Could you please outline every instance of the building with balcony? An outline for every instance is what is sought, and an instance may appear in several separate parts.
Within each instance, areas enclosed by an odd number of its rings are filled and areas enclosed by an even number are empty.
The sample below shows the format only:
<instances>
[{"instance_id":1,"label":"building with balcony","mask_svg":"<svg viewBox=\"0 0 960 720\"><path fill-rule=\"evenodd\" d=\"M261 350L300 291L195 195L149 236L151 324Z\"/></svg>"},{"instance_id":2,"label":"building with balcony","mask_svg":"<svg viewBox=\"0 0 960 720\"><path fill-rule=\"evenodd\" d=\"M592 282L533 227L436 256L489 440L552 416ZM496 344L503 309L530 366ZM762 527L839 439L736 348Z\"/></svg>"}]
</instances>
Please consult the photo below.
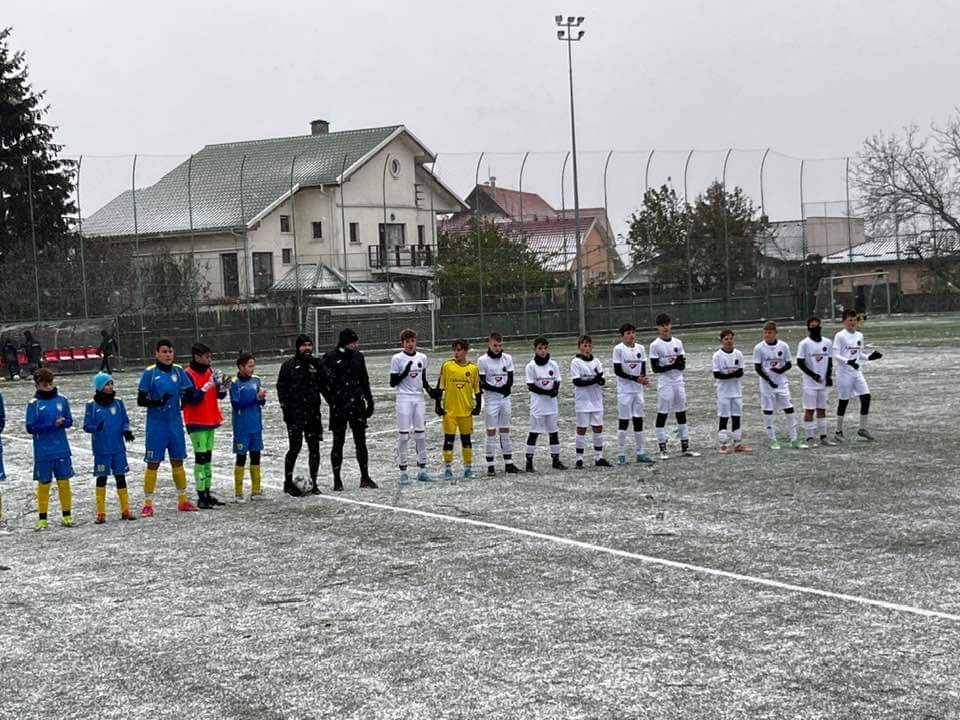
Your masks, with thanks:
<instances>
[{"instance_id":1,"label":"building with balcony","mask_svg":"<svg viewBox=\"0 0 960 720\"><path fill-rule=\"evenodd\" d=\"M141 261L167 253L174 256L192 255L203 278L208 300L243 299L297 293L356 301L425 298L436 253L437 215L461 212L467 207L427 166L436 156L404 125L331 132L326 121L316 120L309 135L207 145L150 186L124 192L83 221L83 235L110 239L131 246Z\"/></svg>"}]
</instances>

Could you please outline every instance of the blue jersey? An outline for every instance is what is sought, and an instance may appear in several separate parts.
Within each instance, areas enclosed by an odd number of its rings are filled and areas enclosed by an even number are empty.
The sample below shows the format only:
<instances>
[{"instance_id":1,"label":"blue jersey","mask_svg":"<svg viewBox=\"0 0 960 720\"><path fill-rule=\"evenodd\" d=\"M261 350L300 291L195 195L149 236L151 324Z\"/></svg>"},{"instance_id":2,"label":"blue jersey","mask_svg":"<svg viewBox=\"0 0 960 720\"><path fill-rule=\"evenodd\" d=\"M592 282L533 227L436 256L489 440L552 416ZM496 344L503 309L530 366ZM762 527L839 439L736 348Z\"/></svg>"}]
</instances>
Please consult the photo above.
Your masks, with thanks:
<instances>
[{"instance_id":1,"label":"blue jersey","mask_svg":"<svg viewBox=\"0 0 960 720\"><path fill-rule=\"evenodd\" d=\"M5 409L4 402L2 394L0 394L0 433L5 429Z\"/></svg>"},{"instance_id":2,"label":"blue jersey","mask_svg":"<svg viewBox=\"0 0 960 720\"><path fill-rule=\"evenodd\" d=\"M147 426L163 426L182 429L183 425L181 406L181 397L193 391L193 384L181 366L174 364L168 371L156 364L148 367L141 376L138 390L146 392L151 400L161 400L165 394L170 396L161 407L147 407Z\"/></svg>"},{"instance_id":3,"label":"blue jersey","mask_svg":"<svg viewBox=\"0 0 960 720\"><path fill-rule=\"evenodd\" d=\"M95 456L125 452L123 433L128 430L130 426L128 417L123 400L115 399L105 406L93 400L86 404L83 425L83 430L91 434L92 444L92 450Z\"/></svg>"},{"instance_id":4,"label":"blue jersey","mask_svg":"<svg viewBox=\"0 0 960 720\"><path fill-rule=\"evenodd\" d=\"M262 387L262 380L257 376L244 377L238 374L229 390L232 408L232 417L233 431L235 436L254 434L262 431L262 408L266 402L265 398L261 400L257 396Z\"/></svg>"},{"instance_id":5,"label":"blue jersey","mask_svg":"<svg viewBox=\"0 0 960 720\"><path fill-rule=\"evenodd\" d=\"M42 393L38 391L28 404L26 415L26 429L33 437L34 461L66 458L70 457L71 453L65 430L73 425L73 421L68 400L54 390L49 393ZM55 422L61 416L65 422L58 427Z\"/></svg>"}]
</instances>

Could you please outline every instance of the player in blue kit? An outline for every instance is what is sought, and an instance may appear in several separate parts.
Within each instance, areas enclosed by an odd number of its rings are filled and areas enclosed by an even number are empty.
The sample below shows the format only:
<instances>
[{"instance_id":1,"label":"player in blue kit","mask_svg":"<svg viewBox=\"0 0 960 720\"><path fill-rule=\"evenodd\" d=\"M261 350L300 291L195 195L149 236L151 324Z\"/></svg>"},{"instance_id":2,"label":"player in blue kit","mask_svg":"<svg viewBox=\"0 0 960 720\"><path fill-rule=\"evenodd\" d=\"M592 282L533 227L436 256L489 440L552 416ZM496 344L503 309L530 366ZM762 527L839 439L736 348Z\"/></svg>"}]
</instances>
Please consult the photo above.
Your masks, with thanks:
<instances>
[{"instance_id":1,"label":"player in blue kit","mask_svg":"<svg viewBox=\"0 0 960 720\"><path fill-rule=\"evenodd\" d=\"M107 479L110 474L114 475L122 519L132 521L136 519L129 509L129 504L126 475L129 471L125 443L134 440L124 402L115 397L113 378L108 373L100 372L95 376L93 382L95 391L94 400L86 404L83 425L83 430L91 435L96 483L95 493L97 514L95 524L106 523L106 491Z\"/></svg>"},{"instance_id":2,"label":"player in blue kit","mask_svg":"<svg viewBox=\"0 0 960 720\"><path fill-rule=\"evenodd\" d=\"M238 373L229 391L232 408L233 441L236 457L234 471L235 502L243 502L244 471L248 453L250 457L251 500L262 499L260 464L263 447L262 432L262 408L266 403L266 392L259 377L254 374L256 362L254 356L248 352L241 352L236 361Z\"/></svg>"},{"instance_id":3,"label":"player in blue kit","mask_svg":"<svg viewBox=\"0 0 960 720\"><path fill-rule=\"evenodd\" d=\"M71 460L71 452L65 431L74 423L67 398L60 395L53 383L54 377L50 369L42 368L34 372L36 393L27 406L26 417L26 430L33 436L34 478L37 483L37 501L38 517L37 530L44 530L48 527L47 514L51 481L56 478L63 525L69 527L73 526L72 507L72 495L70 481L74 473Z\"/></svg>"},{"instance_id":4,"label":"player in blue kit","mask_svg":"<svg viewBox=\"0 0 960 720\"><path fill-rule=\"evenodd\" d=\"M181 402L185 396L192 395L195 387L182 367L174 363L175 352L171 341L162 339L156 342L155 351L156 364L147 367L140 379L137 402L138 406L147 408L145 460L147 464L144 480L144 505L140 516L149 517L154 516L153 499L160 464L169 452L172 473L178 496L178 511L194 512L198 508L188 500L186 493L186 475L182 460L187 456Z\"/></svg>"}]
</instances>

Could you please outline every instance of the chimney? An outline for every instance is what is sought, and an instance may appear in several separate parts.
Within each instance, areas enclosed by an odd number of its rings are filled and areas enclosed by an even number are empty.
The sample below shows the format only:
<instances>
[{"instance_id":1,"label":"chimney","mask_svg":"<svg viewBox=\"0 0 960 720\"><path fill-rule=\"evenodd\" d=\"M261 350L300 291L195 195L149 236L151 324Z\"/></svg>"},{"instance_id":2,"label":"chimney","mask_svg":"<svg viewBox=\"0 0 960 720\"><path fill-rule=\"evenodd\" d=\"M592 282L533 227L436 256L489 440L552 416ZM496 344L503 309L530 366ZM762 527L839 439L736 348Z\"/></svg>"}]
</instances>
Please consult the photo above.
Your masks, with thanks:
<instances>
[{"instance_id":1,"label":"chimney","mask_svg":"<svg viewBox=\"0 0 960 720\"><path fill-rule=\"evenodd\" d=\"M488 185L492 188L496 188L496 176L489 176L489 178Z\"/></svg>"},{"instance_id":2,"label":"chimney","mask_svg":"<svg viewBox=\"0 0 960 720\"><path fill-rule=\"evenodd\" d=\"M325 135L329 133L329 122L322 119L316 119L310 123L311 135Z\"/></svg>"}]
</instances>

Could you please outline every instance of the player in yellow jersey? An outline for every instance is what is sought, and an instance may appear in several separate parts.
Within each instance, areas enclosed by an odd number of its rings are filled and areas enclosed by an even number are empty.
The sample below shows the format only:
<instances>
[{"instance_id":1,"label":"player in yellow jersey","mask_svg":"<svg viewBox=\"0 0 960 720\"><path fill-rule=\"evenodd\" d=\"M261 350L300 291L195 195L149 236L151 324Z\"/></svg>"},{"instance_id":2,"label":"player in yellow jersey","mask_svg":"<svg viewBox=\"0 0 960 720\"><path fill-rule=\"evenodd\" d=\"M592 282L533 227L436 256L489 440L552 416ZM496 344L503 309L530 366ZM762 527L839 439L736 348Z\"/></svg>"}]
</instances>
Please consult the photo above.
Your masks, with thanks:
<instances>
[{"instance_id":1,"label":"player in yellow jersey","mask_svg":"<svg viewBox=\"0 0 960 720\"><path fill-rule=\"evenodd\" d=\"M441 368L437 387L441 391L441 395L436 401L436 413L444 418L442 424L444 434L443 457L445 466L444 480L453 481L452 463L453 451L456 434L460 434L464 470L463 479L472 478L472 442L473 416L479 415L481 410L481 394L478 368L474 363L467 361L466 357L469 350L469 342L463 339L458 339L452 343L453 359L445 361Z\"/></svg>"}]
</instances>

